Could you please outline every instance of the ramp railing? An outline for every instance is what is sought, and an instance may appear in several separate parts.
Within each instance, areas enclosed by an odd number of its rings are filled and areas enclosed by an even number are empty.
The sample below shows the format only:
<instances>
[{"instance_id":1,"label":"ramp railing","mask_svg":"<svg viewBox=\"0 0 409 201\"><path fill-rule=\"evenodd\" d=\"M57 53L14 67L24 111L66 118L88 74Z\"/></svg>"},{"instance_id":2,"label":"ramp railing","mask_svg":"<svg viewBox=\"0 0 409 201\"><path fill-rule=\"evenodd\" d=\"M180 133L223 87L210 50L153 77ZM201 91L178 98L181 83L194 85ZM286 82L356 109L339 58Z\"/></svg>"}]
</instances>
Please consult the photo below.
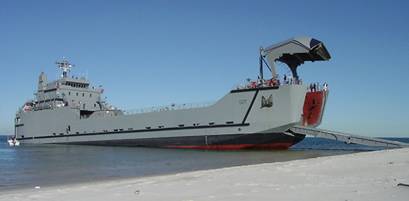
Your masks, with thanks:
<instances>
[{"instance_id":1,"label":"ramp railing","mask_svg":"<svg viewBox=\"0 0 409 201\"><path fill-rule=\"evenodd\" d=\"M360 144L362 145L373 146L391 148L398 148L409 147L409 144L395 141L376 138L367 137L363 136L355 135L333 131L301 126L294 126L294 127L290 129L290 131L296 134L300 134L305 135L312 136L320 138L330 139L344 142L348 144Z\"/></svg>"}]
</instances>

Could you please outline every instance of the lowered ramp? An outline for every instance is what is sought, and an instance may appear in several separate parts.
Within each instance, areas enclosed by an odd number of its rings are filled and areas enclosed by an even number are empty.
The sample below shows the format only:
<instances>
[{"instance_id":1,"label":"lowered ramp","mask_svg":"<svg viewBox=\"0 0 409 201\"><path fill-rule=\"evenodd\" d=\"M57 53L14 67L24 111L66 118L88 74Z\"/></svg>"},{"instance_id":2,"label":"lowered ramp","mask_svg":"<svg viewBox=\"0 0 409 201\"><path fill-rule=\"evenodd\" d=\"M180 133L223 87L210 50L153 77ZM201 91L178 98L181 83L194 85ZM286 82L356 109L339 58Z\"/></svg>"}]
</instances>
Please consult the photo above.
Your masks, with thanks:
<instances>
[{"instance_id":1,"label":"lowered ramp","mask_svg":"<svg viewBox=\"0 0 409 201\"><path fill-rule=\"evenodd\" d=\"M290 132L297 134L312 136L320 138L330 139L347 143L348 144L360 144L362 145L373 146L391 148L398 148L409 147L409 144L395 141L381 139L355 135L344 133L339 132L320 129L308 127L300 126L294 126L294 127L290 129Z\"/></svg>"}]
</instances>

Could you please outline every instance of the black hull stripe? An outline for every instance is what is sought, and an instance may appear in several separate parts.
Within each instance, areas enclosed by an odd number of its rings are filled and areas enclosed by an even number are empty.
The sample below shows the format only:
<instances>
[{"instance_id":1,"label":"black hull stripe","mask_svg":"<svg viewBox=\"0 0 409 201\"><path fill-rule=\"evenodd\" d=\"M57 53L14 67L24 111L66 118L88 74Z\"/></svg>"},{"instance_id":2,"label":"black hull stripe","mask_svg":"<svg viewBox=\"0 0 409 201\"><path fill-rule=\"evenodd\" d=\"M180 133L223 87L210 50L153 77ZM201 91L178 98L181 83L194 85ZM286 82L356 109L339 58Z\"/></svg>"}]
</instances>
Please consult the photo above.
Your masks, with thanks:
<instances>
[{"instance_id":1,"label":"black hull stripe","mask_svg":"<svg viewBox=\"0 0 409 201\"><path fill-rule=\"evenodd\" d=\"M194 136L172 137L153 138L135 139L108 140L94 141L72 142L64 142L58 144L68 144L91 145L118 146L138 146L155 147L178 146L188 145L192 146L215 145L235 145L246 144L259 145L277 143L287 143L292 145L297 143L304 139L304 135L298 135L292 136L281 133L273 133L261 134L258 133L254 134L233 134L223 135L201 136Z\"/></svg>"},{"instance_id":2,"label":"black hull stripe","mask_svg":"<svg viewBox=\"0 0 409 201\"><path fill-rule=\"evenodd\" d=\"M197 129L213 128L230 127L239 127L248 126L251 124L247 123L243 123L241 124L227 124L213 125L195 126L177 127L161 128L149 129L129 130L120 131L104 132L87 133L75 134L54 135L42 136L35 136L31 137L17 138L17 140L39 139L54 138L68 137L87 136L99 135L124 134L130 133L149 132L165 131L176 130Z\"/></svg>"},{"instance_id":3,"label":"black hull stripe","mask_svg":"<svg viewBox=\"0 0 409 201\"><path fill-rule=\"evenodd\" d=\"M255 88L243 89L231 90L230 93L234 93L247 92L251 91L264 90L279 89L279 86L272 86L274 87L269 87Z\"/></svg>"},{"instance_id":4,"label":"black hull stripe","mask_svg":"<svg viewBox=\"0 0 409 201\"><path fill-rule=\"evenodd\" d=\"M250 104L248 109L242 122L243 125L245 123L250 112L252 108L256 98L258 94L259 90L256 90L256 91Z\"/></svg>"}]
</instances>

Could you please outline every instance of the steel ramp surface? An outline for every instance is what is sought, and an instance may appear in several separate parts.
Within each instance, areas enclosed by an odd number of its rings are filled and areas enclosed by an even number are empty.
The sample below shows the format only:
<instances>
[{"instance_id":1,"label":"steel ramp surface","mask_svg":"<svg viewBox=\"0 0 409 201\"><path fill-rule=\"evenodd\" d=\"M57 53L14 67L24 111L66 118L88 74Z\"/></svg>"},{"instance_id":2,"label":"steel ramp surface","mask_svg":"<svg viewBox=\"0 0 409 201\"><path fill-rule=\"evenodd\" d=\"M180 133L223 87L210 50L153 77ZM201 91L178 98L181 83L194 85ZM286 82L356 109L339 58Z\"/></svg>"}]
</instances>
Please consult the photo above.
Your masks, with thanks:
<instances>
[{"instance_id":1,"label":"steel ramp surface","mask_svg":"<svg viewBox=\"0 0 409 201\"><path fill-rule=\"evenodd\" d=\"M300 134L305 135L312 136L320 138L330 139L344 142L348 144L359 144L363 145L372 146L392 148L396 148L409 147L409 144L390 140L387 140L356 135L327 130L308 127L298 126L294 126L294 127L290 129L290 131L296 134Z\"/></svg>"}]
</instances>

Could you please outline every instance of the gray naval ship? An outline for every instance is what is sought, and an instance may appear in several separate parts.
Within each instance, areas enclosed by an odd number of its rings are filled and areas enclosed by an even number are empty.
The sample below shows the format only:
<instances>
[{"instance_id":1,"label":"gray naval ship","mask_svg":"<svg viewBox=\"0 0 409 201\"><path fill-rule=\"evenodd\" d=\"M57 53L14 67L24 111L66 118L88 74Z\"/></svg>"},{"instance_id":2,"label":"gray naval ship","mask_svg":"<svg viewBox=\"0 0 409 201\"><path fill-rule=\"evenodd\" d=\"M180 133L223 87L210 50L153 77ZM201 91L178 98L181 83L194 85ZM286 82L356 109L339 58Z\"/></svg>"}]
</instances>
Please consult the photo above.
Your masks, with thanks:
<instances>
[{"instance_id":1,"label":"gray naval ship","mask_svg":"<svg viewBox=\"0 0 409 201\"><path fill-rule=\"evenodd\" d=\"M322 42L312 38L295 38L264 48L260 48L260 66L258 79L252 80L230 91L223 97L213 104L199 107L182 107L174 105L129 114L108 104L102 97L103 89L99 87L95 87L86 79L82 77L78 78L70 75L73 65L64 59L56 63L62 71L61 77L54 81L48 82L46 74L41 73L38 80L38 88L34 99L28 101L17 111L15 119L15 138L22 143L80 144L87 145L133 146L224 150L237 149L286 149L302 140L306 136L291 132L291 127L299 125L310 127L315 127L320 124L324 110L328 90L326 86L322 87L317 84L304 84L297 73L297 68L306 61L315 61L330 60L330 55ZM291 71L291 75L279 76L276 71L276 62L286 63ZM271 73L268 78L264 78L264 72L268 69Z\"/></svg>"}]
</instances>

